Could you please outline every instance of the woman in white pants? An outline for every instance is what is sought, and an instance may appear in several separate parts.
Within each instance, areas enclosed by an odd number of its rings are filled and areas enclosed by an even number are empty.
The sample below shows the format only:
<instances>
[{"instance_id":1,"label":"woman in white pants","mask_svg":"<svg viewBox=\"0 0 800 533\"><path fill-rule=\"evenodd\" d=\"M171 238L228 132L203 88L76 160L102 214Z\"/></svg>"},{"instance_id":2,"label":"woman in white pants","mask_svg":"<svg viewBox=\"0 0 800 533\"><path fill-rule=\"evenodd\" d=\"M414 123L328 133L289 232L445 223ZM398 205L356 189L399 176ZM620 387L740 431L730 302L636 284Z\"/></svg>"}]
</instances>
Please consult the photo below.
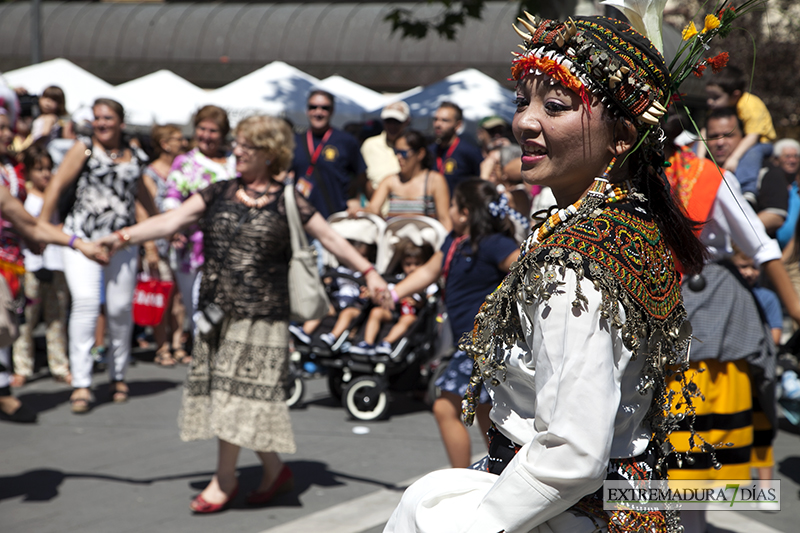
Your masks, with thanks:
<instances>
[{"instance_id":1,"label":"woman in white pants","mask_svg":"<svg viewBox=\"0 0 800 533\"><path fill-rule=\"evenodd\" d=\"M47 188L40 218L48 221L67 187L77 180L75 200L65 218L64 231L94 241L135 222L135 202L137 198L151 215L158 213L155 204L141 177L145 155L125 142L122 136L124 110L117 101L99 98L94 104L93 137L80 137L68 153L53 180ZM72 251L67 251L64 256L65 273L72 298L72 304L69 328L69 349L73 391L70 401L73 413L85 413L91 408L92 360L90 353L94 339L94 331L100 307L100 276L104 273L108 329L111 339L109 354L110 392L114 402L125 402L128 396L128 386L123 382L130 353L130 340L132 328L132 297L136 282L137 247L132 247L119 254L105 267L94 264Z\"/></svg>"}]
</instances>

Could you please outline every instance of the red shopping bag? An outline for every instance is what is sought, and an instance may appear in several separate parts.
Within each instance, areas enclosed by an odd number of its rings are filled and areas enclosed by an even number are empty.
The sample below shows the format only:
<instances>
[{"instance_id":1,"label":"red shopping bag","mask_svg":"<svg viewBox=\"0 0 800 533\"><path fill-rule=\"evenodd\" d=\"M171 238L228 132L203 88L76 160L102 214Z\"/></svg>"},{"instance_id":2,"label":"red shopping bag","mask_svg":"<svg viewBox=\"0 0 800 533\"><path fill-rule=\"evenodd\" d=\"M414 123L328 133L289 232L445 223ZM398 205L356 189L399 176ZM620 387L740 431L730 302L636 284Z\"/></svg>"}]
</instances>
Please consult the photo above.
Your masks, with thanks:
<instances>
[{"instance_id":1,"label":"red shopping bag","mask_svg":"<svg viewBox=\"0 0 800 533\"><path fill-rule=\"evenodd\" d=\"M136 324L142 326L157 326L161 321L174 284L173 282L152 279L144 280L139 279L134 293L133 304L133 319Z\"/></svg>"}]
</instances>

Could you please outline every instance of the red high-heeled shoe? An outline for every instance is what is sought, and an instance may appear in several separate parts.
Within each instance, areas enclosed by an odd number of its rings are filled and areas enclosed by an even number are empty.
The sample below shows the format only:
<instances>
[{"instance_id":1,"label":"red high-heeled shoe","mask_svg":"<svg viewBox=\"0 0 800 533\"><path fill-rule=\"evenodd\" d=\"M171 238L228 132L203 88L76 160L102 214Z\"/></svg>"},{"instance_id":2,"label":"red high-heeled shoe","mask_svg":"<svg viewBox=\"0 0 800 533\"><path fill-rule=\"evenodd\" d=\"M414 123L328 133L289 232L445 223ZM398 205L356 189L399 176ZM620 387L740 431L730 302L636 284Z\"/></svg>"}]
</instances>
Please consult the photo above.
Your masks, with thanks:
<instances>
[{"instance_id":1,"label":"red high-heeled shoe","mask_svg":"<svg viewBox=\"0 0 800 533\"><path fill-rule=\"evenodd\" d=\"M237 485L224 502L220 503L209 503L203 498L201 494L194 498L190 505L190 509L197 514L208 514L220 512L227 508L231 502L238 494L238 482Z\"/></svg>"},{"instance_id":2,"label":"red high-heeled shoe","mask_svg":"<svg viewBox=\"0 0 800 533\"><path fill-rule=\"evenodd\" d=\"M254 492L249 495L246 500L249 505L262 505L267 503L278 495L292 491L294 487L293 475L288 466L284 465L278 476L272 484L267 490L260 492Z\"/></svg>"}]
</instances>

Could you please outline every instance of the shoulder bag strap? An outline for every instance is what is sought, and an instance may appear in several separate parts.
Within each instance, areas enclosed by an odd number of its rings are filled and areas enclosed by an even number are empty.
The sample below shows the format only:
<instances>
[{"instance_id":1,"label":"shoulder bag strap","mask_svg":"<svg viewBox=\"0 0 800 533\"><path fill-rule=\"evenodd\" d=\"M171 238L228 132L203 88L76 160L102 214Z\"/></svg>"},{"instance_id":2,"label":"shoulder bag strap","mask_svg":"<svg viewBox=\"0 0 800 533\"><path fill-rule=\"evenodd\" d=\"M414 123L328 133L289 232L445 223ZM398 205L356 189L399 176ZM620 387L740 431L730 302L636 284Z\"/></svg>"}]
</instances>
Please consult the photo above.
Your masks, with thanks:
<instances>
[{"instance_id":1,"label":"shoulder bag strap","mask_svg":"<svg viewBox=\"0 0 800 533\"><path fill-rule=\"evenodd\" d=\"M303 227L296 201L294 187L294 183L291 182L285 186L284 199L287 219L290 232L290 239L293 252L300 250L309 246L305 231Z\"/></svg>"}]
</instances>

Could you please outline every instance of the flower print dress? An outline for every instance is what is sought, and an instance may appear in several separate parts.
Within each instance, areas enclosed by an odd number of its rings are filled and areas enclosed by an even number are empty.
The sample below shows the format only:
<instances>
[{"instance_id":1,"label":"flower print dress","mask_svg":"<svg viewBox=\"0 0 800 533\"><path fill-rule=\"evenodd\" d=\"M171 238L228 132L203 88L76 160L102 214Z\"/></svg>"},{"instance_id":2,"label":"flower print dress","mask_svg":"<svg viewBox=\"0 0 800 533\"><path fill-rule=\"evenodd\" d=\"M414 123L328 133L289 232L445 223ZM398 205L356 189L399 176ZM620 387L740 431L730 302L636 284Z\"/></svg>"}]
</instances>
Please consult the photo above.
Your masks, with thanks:
<instances>
[{"instance_id":1,"label":"flower print dress","mask_svg":"<svg viewBox=\"0 0 800 533\"><path fill-rule=\"evenodd\" d=\"M223 164L217 162L201 153L197 147L184 154L177 156L173 162L172 169L167 179L167 189L163 204L163 211L175 209L193 194L216 182L225 181L235 177L235 156L229 154ZM198 226L193 224L185 233L188 239L186 246L181 249L174 249L174 254L171 258L171 267L184 273L197 271L204 261L203 254L203 235Z\"/></svg>"},{"instance_id":2,"label":"flower print dress","mask_svg":"<svg viewBox=\"0 0 800 533\"><path fill-rule=\"evenodd\" d=\"M138 182L144 167L143 162L147 156L139 149L129 147L132 151L131 161L116 163L103 149L92 149L91 155L87 161L83 170L77 179L76 197L74 205L64 221L64 232L86 240L96 240L135 223L135 205ZM79 136L78 141L91 148L92 139Z\"/></svg>"}]
</instances>

